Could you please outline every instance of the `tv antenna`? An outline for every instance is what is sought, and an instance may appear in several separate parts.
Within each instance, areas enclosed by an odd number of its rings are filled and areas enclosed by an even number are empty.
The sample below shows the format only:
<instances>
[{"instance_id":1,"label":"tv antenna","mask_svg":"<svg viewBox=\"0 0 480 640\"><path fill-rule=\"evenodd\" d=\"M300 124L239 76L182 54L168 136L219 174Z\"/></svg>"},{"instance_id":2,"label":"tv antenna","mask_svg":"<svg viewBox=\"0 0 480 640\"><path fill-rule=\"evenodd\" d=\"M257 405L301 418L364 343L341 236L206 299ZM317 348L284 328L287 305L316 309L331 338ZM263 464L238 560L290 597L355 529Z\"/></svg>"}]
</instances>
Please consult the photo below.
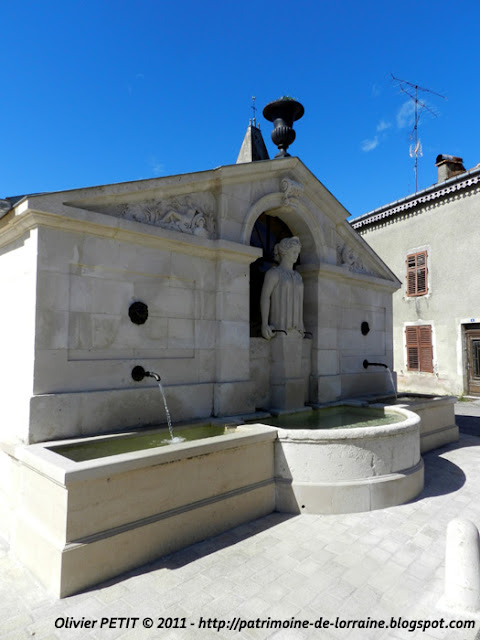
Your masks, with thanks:
<instances>
[{"instance_id":1,"label":"tv antenna","mask_svg":"<svg viewBox=\"0 0 480 640\"><path fill-rule=\"evenodd\" d=\"M430 112L433 116L438 117L438 115L423 101L418 98L418 91L430 93L447 100L446 97L434 91L421 87L418 85L398 78L391 74L392 80L397 82L401 91L414 101L414 125L411 136L414 141L409 150L410 157L414 157L415 187L415 193L418 189L417 173L418 157L423 155L421 142L418 139L418 123L423 110Z\"/></svg>"}]
</instances>

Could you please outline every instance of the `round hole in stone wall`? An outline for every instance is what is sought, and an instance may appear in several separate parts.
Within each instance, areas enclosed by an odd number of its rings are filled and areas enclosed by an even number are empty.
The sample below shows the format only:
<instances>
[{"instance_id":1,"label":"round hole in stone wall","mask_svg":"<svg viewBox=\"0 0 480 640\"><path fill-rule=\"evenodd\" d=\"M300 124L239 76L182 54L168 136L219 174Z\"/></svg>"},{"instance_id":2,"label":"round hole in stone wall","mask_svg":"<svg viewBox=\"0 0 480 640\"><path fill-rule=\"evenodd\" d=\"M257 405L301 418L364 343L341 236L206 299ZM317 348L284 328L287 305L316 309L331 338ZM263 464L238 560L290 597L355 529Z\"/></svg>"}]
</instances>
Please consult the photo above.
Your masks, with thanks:
<instances>
[{"instance_id":1,"label":"round hole in stone wall","mask_svg":"<svg viewBox=\"0 0 480 640\"><path fill-rule=\"evenodd\" d=\"M128 313L131 321L136 324L140 325L145 323L148 317L148 307L144 302L137 301L130 305Z\"/></svg>"},{"instance_id":2,"label":"round hole in stone wall","mask_svg":"<svg viewBox=\"0 0 480 640\"><path fill-rule=\"evenodd\" d=\"M143 380L144 379L146 374L145 369L141 366L137 365L132 369L131 373L132 379L138 382Z\"/></svg>"},{"instance_id":3,"label":"round hole in stone wall","mask_svg":"<svg viewBox=\"0 0 480 640\"><path fill-rule=\"evenodd\" d=\"M361 323L361 332L364 336L368 334L370 330L370 328L368 322L365 321Z\"/></svg>"}]
</instances>

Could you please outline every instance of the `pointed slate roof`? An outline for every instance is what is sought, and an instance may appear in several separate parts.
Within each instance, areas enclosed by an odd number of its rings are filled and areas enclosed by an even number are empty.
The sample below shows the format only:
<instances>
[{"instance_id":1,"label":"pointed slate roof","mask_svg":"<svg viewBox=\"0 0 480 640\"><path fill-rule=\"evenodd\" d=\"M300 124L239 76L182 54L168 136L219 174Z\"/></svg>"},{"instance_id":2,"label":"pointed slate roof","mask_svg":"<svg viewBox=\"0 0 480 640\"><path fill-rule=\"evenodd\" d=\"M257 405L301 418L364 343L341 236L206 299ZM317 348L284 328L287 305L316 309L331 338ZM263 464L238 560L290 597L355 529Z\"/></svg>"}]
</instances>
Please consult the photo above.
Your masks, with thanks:
<instances>
[{"instance_id":1,"label":"pointed slate roof","mask_svg":"<svg viewBox=\"0 0 480 640\"><path fill-rule=\"evenodd\" d=\"M251 123L247 129L241 148L236 161L237 164L269 159L269 155L264 142L260 129Z\"/></svg>"}]
</instances>

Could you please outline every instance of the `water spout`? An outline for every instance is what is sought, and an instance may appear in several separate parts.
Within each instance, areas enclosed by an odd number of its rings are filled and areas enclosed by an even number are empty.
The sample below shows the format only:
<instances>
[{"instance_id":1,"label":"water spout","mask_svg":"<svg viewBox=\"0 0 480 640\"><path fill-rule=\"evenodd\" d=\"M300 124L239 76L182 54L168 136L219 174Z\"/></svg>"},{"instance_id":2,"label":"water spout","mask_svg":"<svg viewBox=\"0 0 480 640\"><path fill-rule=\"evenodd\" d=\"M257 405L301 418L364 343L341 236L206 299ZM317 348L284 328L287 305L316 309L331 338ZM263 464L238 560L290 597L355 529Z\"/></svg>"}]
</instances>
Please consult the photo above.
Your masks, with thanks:
<instances>
[{"instance_id":1,"label":"water spout","mask_svg":"<svg viewBox=\"0 0 480 640\"><path fill-rule=\"evenodd\" d=\"M158 382L162 381L160 375L154 372L146 371L142 366L136 365L132 370L131 374L133 379L138 382L142 380L146 377L150 377L154 378Z\"/></svg>"},{"instance_id":2,"label":"water spout","mask_svg":"<svg viewBox=\"0 0 480 640\"><path fill-rule=\"evenodd\" d=\"M133 368L131 373L132 377L135 381L141 381L146 377L150 377L156 380L157 383L162 396L170 437L170 443L176 443L183 442L185 438L178 437L174 437L171 417L167 403L165 393L161 381L160 375L154 372L146 371L142 366L138 365Z\"/></svg>"},{"instance_id":3,"label":"water spout","mask_svg":"<svg viewBox=\"0 0 480 640\"><path fill-rule=\"evenodd\" d=\"M366 370L369 366L378 366L383 367L387 369L389 369L388 365L384 364L385 363L369 362L366 358L363 362L363 366Z\"/></svg>"}]
</instances>

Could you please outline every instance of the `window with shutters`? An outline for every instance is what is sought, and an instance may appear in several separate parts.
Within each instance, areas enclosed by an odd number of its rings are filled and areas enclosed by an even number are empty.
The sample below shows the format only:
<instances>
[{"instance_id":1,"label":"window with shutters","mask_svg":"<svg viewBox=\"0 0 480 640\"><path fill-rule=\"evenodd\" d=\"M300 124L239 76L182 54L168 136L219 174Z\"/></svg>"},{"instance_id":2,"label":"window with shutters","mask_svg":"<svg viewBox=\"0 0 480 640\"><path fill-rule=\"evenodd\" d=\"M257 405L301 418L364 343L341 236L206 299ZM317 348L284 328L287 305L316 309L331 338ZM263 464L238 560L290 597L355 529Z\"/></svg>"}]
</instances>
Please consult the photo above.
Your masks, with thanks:
<instances>
[{"instance_id":1,"label":"window with shutters","mask_svg":"<svg viewBox=\"0 0 480 640\"><path fill-rule=\"evenodd\" d=\"M432 329L431 325L423 325L421 326L410 326L406 328L407 367L408 371L413 371L433 373L433 357L432 334Z\"/></svg>"},{"instance_id":2,"label":"window with shutters","mask_svg":"<svg viewBox=\"0 0 480 640\"><path fill-rule=\"evenodd\" d=\"M406 259L407 271L407 296L419 296L424 295L428 292L427 273L427 251L423 251L418 253L408 255Z\"/></svg>"}]
</instances>

